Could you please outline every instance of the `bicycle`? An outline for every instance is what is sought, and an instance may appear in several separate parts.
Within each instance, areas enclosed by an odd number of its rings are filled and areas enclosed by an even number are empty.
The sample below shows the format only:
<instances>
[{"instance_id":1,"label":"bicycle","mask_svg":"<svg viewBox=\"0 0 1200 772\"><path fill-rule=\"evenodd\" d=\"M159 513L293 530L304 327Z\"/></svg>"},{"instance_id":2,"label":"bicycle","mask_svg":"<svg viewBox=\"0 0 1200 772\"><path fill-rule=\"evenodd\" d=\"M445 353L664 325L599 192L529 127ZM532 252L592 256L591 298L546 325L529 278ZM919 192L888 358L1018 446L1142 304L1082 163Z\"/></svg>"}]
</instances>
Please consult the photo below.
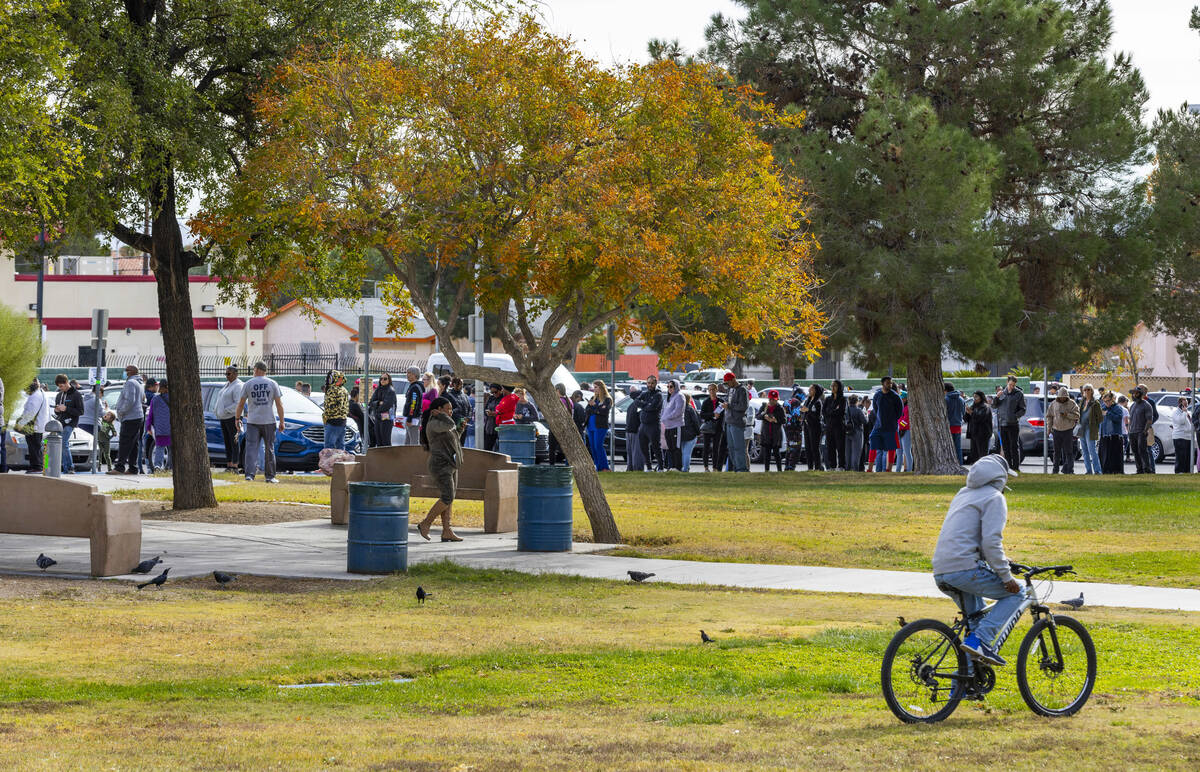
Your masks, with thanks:
<instances>
[{"instance_id":1,"label":"bicycle","mask_svg":"<svg viewBox=\"0 0 1200 772\"><path fill-rule=\"evenodd\" d=\"M893 638L884 655L881 672L883 695L891 711L905 723L937 723L947 718L963 699L982 701L995 686L996 676L991 665L968 658L959 645L985 611L966 617L961 592L944 584L938 587L954 600L960 612L951 625L935 619L919 619L905 625ZM1089 699L1095 683L1097 666L1094 643L1084 626L1072 617L1054 614L1039 600L1049 596L1055 578L1076 573L1070 565L1033 567L1010 562L1012 574L1025 578L1024 601L1001 630L994 647L998 652L1027 609L1031 611L1033 623L1021 642L1016 663L1018 688L1024 701L1035 714L1050 717L1067 717L1079 711ZM1053 573L1045 578L1035 587L1034 578ZM1051 585L1044 593L1039 591L1047 582Z\"/></svg>"}]
</instances>

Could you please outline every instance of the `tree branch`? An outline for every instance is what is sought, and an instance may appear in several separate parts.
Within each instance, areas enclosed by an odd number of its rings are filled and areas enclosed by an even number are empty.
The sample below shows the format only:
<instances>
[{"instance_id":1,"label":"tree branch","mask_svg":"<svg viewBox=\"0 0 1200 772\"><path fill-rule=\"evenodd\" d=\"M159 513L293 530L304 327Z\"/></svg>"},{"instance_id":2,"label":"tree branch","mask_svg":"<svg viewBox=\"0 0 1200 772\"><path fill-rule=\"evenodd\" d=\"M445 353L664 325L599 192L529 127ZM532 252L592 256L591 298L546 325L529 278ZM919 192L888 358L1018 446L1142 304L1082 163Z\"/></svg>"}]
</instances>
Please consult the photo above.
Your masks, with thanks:
<instances>
[{"instance_id":1,"label":"tree branch","mask_svg":"<svg viewBox=\"0 0 1200 772\"><path fill-rule=\"evenodd\" d=\"M111 225L110 232L120 241L133 248L143 252L150 253L152 245L152 239L150 235L142 233L126 226L119 222L115 222Z\"/></svg>"}]
</instances>

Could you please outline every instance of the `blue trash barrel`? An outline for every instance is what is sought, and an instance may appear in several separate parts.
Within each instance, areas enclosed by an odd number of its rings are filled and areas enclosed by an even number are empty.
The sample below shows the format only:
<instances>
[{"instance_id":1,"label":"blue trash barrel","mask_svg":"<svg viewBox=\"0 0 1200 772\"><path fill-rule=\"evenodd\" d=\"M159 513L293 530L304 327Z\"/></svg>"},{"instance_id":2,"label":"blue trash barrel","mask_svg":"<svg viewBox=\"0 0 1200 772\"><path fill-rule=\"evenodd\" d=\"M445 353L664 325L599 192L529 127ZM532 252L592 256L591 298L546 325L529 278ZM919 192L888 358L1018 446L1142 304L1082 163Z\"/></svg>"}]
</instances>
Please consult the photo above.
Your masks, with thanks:
<instances>
[{"instance_id":1,"label":"blue trash barrel","mask_svg":"<svg viewBox=\"0 0 1200 772\"><path fill-rule=\"evenodd\" d=\"M572 469L568 466L541 466L532 465L521 467L518 471L518 551L570 551L572 542Z\"/></svg>"},{"instance_id":2,"label":"blue trash barrel","mask_svg":"<svg viewBox=\"0 0 1200 772\"><path fill-rule=\"evenodd\" d=\"M407 571L407 553L410 485L406 484L371 482L352 482L348 484L349 504L347 571L352 573L381 574Z\"/></svg>"},{"instance_id":3,"label":"blue trash barrel","mask_svg":"<svg viewBox=\"0 0 1200 772\"><path fill-rule=\"evenodd\" d=\"M536 426L527 424L497 426L499 452L509 455L513 462L533 466L536 462Z\"/></svg>"}]
</instances>

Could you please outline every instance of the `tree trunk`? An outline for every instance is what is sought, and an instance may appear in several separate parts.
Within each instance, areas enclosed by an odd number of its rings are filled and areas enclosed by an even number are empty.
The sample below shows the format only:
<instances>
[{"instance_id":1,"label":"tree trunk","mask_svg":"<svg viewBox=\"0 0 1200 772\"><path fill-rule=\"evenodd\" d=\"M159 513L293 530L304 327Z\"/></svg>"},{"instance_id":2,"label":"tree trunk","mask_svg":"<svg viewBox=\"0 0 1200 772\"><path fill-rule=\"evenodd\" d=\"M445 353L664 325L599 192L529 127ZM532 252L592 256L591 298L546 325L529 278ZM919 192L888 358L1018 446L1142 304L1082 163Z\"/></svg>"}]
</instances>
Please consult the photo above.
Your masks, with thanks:
<instances>
[{"instance_id":1,"label":"tree trunk","mask_svg":"<svg viewBox=\"0 0 1200 772\"><path fill-rule=\"evenodd\" d=\"M780 385L790 387L794 385L795 381L795 350L788 346L780 346L780 358L779 373Z\"/></svg>"},{"instance_id":2,"label":"tree trunk","mask_svg":"<svg viewBox=\"0 0 1200 772\"><path fill-rule=\"evenodd\" d=\"M152 186L151 205L153 213L151 254L156 280L170 400L171 448L173 463L174 509L212 508L217 506L212 484L204 421L197 352L188 278L188 268L176 212L176 195L172 173Z\"/></svg>"},{"instance_id":3,"label":"tree trunk","mask_svg":"<svg viewBox=\"0 0 1200 772\"><path fill-rule=\"evenodd\" d=\"M558 441L572 467L573 476L585 510L590 522L594 541L598 543L620 543L621 537L602 487L591 456L580 435L571 415L563 408L558 395L548 376L544 378L530 378L526 384L540 410L544 414L550 430Z\"/></svg>"},{"instance_id":4,"label":"tree trunk","mask_svg":"<svg viewBox=\"0 0 1200 772\"><path fill-rule=\"evenodd\" d=\"M921 357L907 362L907 391L915 468L921 474L961 475L965 471L960 460L956 459L946 414L944 389L940 362L935 358Z\"/></svg>"}]
</instances>

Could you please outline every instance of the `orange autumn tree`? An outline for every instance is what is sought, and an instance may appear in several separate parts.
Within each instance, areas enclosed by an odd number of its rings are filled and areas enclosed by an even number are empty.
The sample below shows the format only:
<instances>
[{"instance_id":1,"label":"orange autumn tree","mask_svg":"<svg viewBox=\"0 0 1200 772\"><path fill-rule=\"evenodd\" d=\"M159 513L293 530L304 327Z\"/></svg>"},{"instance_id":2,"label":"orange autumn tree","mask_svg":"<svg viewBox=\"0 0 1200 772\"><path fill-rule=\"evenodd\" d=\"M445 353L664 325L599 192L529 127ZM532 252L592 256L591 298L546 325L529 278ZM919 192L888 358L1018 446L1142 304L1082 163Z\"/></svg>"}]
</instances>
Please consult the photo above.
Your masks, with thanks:
<instances>
[{"instance_id":1,"label":"orange autumn tree","mask_svg":"<svg viewBox=\"0 0 1200 772\"><path fill-rule=\"evenodd\" d=\"M629 334L647 310L672 309L672 318L687 318L686 307L701 297L727 311L730 330L682 330L685 349L710 361L732 354L731 333L752 340L768 334L816 348L821 319L811 294L810 251L801 195L774 162L771 147L758 137L763 125L786 121L712 67L665 62L607 71L528 17L495 16L451 22L400 53L382 59L343 49L310 52L282 67L259 101L259 117L267 140L245 164L237 184L207 204L190 226L198 236L218 246L212 268L235 294L248 275L259 299L281 291L306 300L356 296L371 253L379 255L394 277L395 326L418 313L429 323L456 374L526 386L570 460L595 540L616 543L621 538L586 448L551 384L551 374L586 336L612 322ZM454 348L451 329L474 302L507 323L494 331L515 364L517 375L465 362Z\"/></svg>"}]
</instances>

